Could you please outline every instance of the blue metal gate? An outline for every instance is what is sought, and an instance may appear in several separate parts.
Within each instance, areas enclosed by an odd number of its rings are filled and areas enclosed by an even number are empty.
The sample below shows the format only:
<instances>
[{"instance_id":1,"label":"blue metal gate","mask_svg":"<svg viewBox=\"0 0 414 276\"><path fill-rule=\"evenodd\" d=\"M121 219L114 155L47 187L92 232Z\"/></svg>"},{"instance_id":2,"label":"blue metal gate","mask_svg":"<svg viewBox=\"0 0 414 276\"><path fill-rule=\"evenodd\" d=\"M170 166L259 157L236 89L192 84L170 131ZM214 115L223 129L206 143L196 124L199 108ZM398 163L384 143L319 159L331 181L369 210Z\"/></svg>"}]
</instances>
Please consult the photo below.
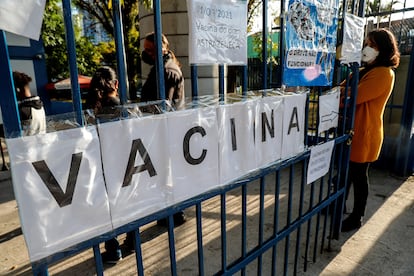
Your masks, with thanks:
<instances>
[{"instance_id":1,"label":"blue metal gate","mask_svg":"<svg viewBox=\"0 0 414 276\"><path fill-rule=\"evenodd\" d=\"M351 97L347 98L341 113L342 120L338 128L318 135L318 97L324 94L323 88L311 87L307 96L305 151L287 160L278 161L222 188L211 191L121 227L109 233L81 243L76 246L33 263L32 267L34 275L48 275L48 266L88 249L93 248L96 274L103 275L104 271L99 244L109 239L134 230L136 242L135 252L136 258L136 270L139 275L145 274L142 229L150 223L167 216L169 221L168 233L169 271L170 275L181 275L186 274L177 266L178 238L173 227L173 214L180 210L192 208L195 216L194 227L195 239L193 239L197 257L192 272L198 275L232 275L238 273L242 275L263 275L267 270L273 275L296 273L302 269L306 271L308 264L317 260L317 256L331 246L331 240L338 237L343 212L345 188L339 185L347 176L351 137L348 132L352 131L357 82L348 80L347 86L352 92ZM0 81L3 85L3 95L0 102L3 114L6 137L11 138L21 130L10 69L9 54L4 31L0 31ZM310 153L309 147L331 140L335 140L334 153L328 175L306 186L307 167ZM214 260L206 258L205 240L209 233L204 231L206 206L206 202L213 202L214 210L218 210L220 241ZM125 60L122 41L122 26L119 0L113 0L118 72L120 83L121 103L126 104ZM69 0L63 0L71 76L77 76L76 56ZM84 126L79 85L76 78L72 78L73 103L78 124ZM233 215L228 209L235 197L240 210L240 228L237 236L227 228ZM154 22L157 43L161 41L161 29L160 0L153 0ZM193 98L197 97L197 66L191 66ZM224 99L224 68L221 64L219 68L220 84L219 89L220 99ZM340 68L348 78L351 72L358 77L358 64ZM267 64L263 62L262 84L263 92L268 90L267 73ZM252 202L252 195L258 211L253 221L248 215ZM243 96L247 91L247 66L243 70ZM164 83L160 77L159 89L163 99ZM322 216L322 210L332 214L331 216ZM267 1L263 1L264 10L266 14ZM162 70L162 64L156 63L157 69ZM266 60L266 51L263 51L263 60ZM263 37L267 38L267 31L263 31ZM268 19L264 16L264 26ZM236 254L232 253L237 246Z\"/></svg>"}]
</instances>

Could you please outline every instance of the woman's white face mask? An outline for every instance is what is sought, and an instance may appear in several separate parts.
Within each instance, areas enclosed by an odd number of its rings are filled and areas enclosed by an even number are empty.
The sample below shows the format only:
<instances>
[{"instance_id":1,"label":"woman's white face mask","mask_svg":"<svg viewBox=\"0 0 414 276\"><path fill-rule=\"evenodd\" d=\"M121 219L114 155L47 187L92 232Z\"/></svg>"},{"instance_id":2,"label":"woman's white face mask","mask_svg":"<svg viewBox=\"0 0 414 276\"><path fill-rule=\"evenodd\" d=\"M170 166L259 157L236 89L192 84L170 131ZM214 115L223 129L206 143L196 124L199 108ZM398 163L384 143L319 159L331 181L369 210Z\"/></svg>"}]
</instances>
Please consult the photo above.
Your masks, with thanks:
<instances>
[{"instance_id":1,"label":"woman's white face mask","mask_svg":"<svg viewBox=\"0 0 414 276\"><path fill-rule=\"evenodd\" d=\"M371 47L367 46L362 49L362 59L361 57L362 62L370 63L374 61L378 55L379 53L380 52Z\"/></svg>"}]
</instances>

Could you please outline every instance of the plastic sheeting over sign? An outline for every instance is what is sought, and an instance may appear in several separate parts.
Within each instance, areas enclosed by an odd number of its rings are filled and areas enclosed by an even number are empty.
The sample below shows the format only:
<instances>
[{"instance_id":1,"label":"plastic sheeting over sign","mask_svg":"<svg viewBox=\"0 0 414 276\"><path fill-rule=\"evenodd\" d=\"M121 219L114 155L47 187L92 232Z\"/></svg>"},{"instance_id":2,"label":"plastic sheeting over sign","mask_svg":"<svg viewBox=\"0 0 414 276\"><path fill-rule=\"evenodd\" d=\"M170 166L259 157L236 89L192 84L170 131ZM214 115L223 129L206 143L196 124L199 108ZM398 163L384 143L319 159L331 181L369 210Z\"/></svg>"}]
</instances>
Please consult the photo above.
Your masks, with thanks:
<instances>
[{"instance_id":1,"label":"plastic sheeting over sign","mask_svg":"<svg viewBox=\"0 0 414 276\"><path fill-rule=\"evenodd\" d=\"M344 19L344 33L343 42L341 46L341 55L340 59L342 64L350 64L354 62L361 64L361 57L362 55L361 50L363 45L364 39L364 28L365 22L364 18L356 16L352 14L346 13Z\"/></svg>"},{"instance_id":2,"label":"plastic sheeting over sign","mask_svg":"<svg viewBox=\"0 0 414 276\"><path fill-rule=\"evenodd\" d=\"M216 105L136 118L100 123L96 126L77 128L39 135L16 138L6 140L10 156L14 188L31 261L35 261L71 247L163 209L227 184L261 167L304 151L306 93L251 99L240 103L227 105Z\"/></svg>"},{"instance_id":3,"label":"plastic sheeting over sign","mask_svg":"<svg viewBox=\"0 0 414 276\"><path fill-rule=\"evenodd\" d=\"M112 229L108 200L103 175L98 136L95 127L72 129L40 135L9 139L7 141L12 171L13 187L19 207L19 213L31 261L35 261L79 243L91 237L106 233Z\"/></svg>"},{"instance_id":4,"label":"plastic sheeting over sign","mask_svg":"<svg viewBox=\"0 0 414 276\"><path fill-rule=\"evenodd\" d=\"M338 14L338 0L289 0L286 24L286 56L284 66L283 83L288 86L330 86L332 82L336 52L336 45Z\"/></svg>"},{"instance_id":5,"label":"plastic sheeting over sign","mask_svg":"<svg viewBox=\"0 0 414 276\"><path fill-rule=\"evenodd\" d=\"M173 204L201 194L219 185L218 142L218 132L216 112L216 107L207 107L203 108L170 113L168 117L169 133L169 137L173 142L170 143L170 152L172 175L173 189Z\"/></svg>"},{"instance_id":6,"label":"plastic sheeting over sign","mask_svg":"<svg viewBox=\"0 0 414 276\"><path fill-rule=\"evenodd\" d=\"M189 25L189 56L190 64L247 64L247 1L239 0L187 0Z\"/></svg>"},{"instance_id":7,"label":"plastic sheeting over sign","mask_svg":"<svg viewBox=\"0 0 414 276\"><path fill-rule=\"evenodd\" d=\"M171 178L170 161L168 153L168 144L165 139L168 135L166 115L159 115L99 124L98 128L102 151L102 158L113 223L114 227L119 227L144 216L167 207L167 197L171 192L170 187L173 185L169 182Z\"/></svg>"},{"instance_id":8,"label":"plastic sheeting over sign","mask_svg":"<svg viewBox=\"0 0 414 276\"><path fill-rule=\"evenodd\" d=\"M26 37L36 40L39 40L45 4L46 0L2 0L0 3L0 29Z\"/></svg>"},{"instance_id":9,"label":"plastic sheeting over sign","mask_svg":"<svg viewBox=\"0 0 414 276\"><path fill-rule=\"evenodd\" d=\"M222 137L219 141L220 175L220 181L224 184L240 177L248 172L257 169L256 158L253 158L256 154L254 139L254 129L256 113L256 104L252 101L246 101L228 105L223 105L218 107L217 111L217 115L219 127L219 137Z\"/></svg>"}]
</instances>

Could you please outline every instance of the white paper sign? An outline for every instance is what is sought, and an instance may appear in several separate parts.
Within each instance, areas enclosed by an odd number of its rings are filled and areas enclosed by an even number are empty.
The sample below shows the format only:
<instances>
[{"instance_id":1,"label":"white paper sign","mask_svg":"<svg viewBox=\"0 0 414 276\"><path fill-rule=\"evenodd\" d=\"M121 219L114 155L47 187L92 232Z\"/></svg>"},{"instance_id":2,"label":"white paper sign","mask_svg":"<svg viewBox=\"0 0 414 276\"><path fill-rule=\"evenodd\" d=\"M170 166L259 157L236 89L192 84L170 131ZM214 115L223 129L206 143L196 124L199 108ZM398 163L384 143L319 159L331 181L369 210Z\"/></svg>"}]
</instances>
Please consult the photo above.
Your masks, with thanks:
<instances>
[{"instance_id":1,"label":"white paper sign","mask_svg":"<svg viewBox=\"0 0 414 276\"><path fill-rule=\"evenodd\" d=\"M219 106L217 110L217 114L219 129L219 158L220 182L222 185L234 180L251 171L257 168L256 159L256 153L254 139L254 122L256 115L256 101L247 101L228 105Z\"/></svg>"},{"instance_id":2,"label":"white paper sign","mask_svg":"<svg viewBox=\"0 0 414 276\"><path fill-rule=\"evenodd\" d=\"M283 108L283 97L265 97L257 101L256 126L256 135L255 139L256 151L257 166L260 167L264 166L281 158L282 150L282 142L283 120L284 115Z\"/></svg>"},{"instance_id":3,"label":"white paper sign","mask_svg":"<svg viewBox=\"0 0 414 276\"><path fill-rule=\"evenodd\" d=\"M361 52L364 40L364 33L365 19L349 13L345 13L344 22L344 27L343 42L341 46L341 55L340 59L342 64L349 64L355 62L361 65L361 58L362 54Z\"/></svg>"},{"instance_id":4,"label":"white paper sign","mask_svg":"<svg viewBox=\"0 0 414 276\"><path fill-rule=\"evenodd\" d=\"M189 56L190 64L247 64L247 1L237 0L187 0L189 27Z\"/></svg>"},{"instance_id":5,"label":"white paper sign","mask_svg":"<svg viewBox=\"0 0 414 276\"><path fill-rule=\"evenodd\" d=\"M171 161L170 165L172 169L173 197L169 203L174 204L190 198L218 186L219 182L218 155L218 131L216 113L216 107L197 109L170 113L167 115L169 131L167 143L169 144Z\"/></svg>"},{"instance_id":6,"label":"white paper sign","mask_svg":"<svg viewBox=\"0 0 414 276\"><path fill-rule=\"evenodd\" d=\"M50 133L43 135L30 136L6 140L10 156L14 191L19 205L19 211L23 230L31 262L35 261L111 230L111 221L109 213L109 205L103 177L98 137L95 127L89 128L79 128Z\"/></svg>"},{"instance_id":7,"label":"white paper sign","mask_svg":"<svg viewBox=\"0 0 414 276\"><path fill-rule=\"evenodd\" d=\"M0 29L26 37L36 40L39 40L45 5L46 0L0 0Z\"/></svg>"},{"instance_id":8,"label":"white paper sign","mask_svg":"<svg viewBox=\"0 0 414 276\"><path fill-rule=\"evenodd\" d=\"M319 120L318 133L321 133L330 129L338 126L339 113L340 95L340 87L335 87L325 95L319 96Z\"/></svg>"},{"instance_id":9,"label":"white paper sign","mask_svg":"<svg viewBox=\"0 0 414 276\"><path fill-rule=\"evenodd\" d=\"M299 153L304 151L305 120L306 93L296 94L283 97L283 108L284 112L283 119L283 137L282 158L284 159L292 157Z\"/></svg>"},{"instance_id":10,"label":"white paper sign","mask_svg":"<svg viewBox=\"0 0 414 276\"><path fill-rule=\"evenodd\" d=\"M329 170L331 161L332 153L335 142L336 141L332 140L323 144L315 146L311 148L311 153L307 173L307 185L313 182L319 178L325 175Z\"/></svg>"},{"instance_id":11,"label":"white paper sign","mask_svg":"<svg viewBox=\"0 0 414 276\"><path fill-rule=\"evenodd\" d=\"M98 125L102 150L102 158L112 217L113 227L118 227L167 207L167 199L171 191L170 157L168 147L170 140L167 133L167 120L165 115L158 115L142 118L138 118L106 123Z\"/></svg>"}]
</instances>

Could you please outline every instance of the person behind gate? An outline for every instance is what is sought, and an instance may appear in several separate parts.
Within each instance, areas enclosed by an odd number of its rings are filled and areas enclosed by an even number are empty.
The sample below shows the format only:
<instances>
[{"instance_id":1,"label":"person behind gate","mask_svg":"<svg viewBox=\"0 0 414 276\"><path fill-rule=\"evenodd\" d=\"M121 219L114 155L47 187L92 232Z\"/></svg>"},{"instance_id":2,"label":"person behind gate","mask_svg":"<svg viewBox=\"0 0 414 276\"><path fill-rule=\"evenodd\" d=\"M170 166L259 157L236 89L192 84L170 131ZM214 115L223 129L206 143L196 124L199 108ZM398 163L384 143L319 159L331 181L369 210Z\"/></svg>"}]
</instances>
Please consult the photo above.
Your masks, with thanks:
<instances>
[{"instance_id":1,"label":"person behind gate","mask_svg":"<svg viewBox=\"0 0 414 276\"><path fill-rule=\"evenodd\" d=\"M29 84L32 80L32 78L26 74L18 71L13 71L13 77L17 101L18 101L18 108L23 131L24 135L29 135L42 134L46 133L46 117L42 102L38 96L32 96Z\"/></svg>"},{"instance_id":2,"label":"person behind gate","mask_svg":"<svg viewBox=\"0 0 414 276\"><path fill-rule=\"evenodd\" d=\"M164 34L161 34L162 40L162 54L164 69L165 95L167 102L173 110L178 110L183 108L184 104L184 78L180 68L181 66L174 53L169 48L169 44L168 40ZM144 40L144 49L142 53L142 61L152 66L152 67L145 83L142 88L140 102L148 102L161 100L160 96L157 92L157 80L155 64L156 60L156 53L155 32L147 34ZM134 232L128 232L124 244L129 251L133 251L135 248L135 241ZM174 214L173 217L174 226L178 226L184 223L186 220L184 212L181 211ZM156 113L160 111L153 103L139 107L143 112ZM157 221L158 226L167 226L168 222L167 218L164 218Z\"/></svg>"},{"instance_id":3,"label":"person behind gate","mask_svg":"<svg viewBox=\"0 0 414 276\"><path fill-rule=\"evenodd\" d=\"M352 184L354 189L354 204L352 213L342 222L342 232L347 232L357 229L361 226L366 207L369 187L369 181L368 172L370 164L378 159L383 141L383 116L386 103L392 92L394 84L395 76L393 69L398 67L400 59L400 55L394 35L389 31L385 29L378 29L368 33L362 53L362 60L364 67L360 69L354 125L354 133L352 141L347 188Z\"/></svg>"},{"instance_id":4,"label":"person behind gate","mask_svg":"<svg viewBox=\"0 0 414 276\"><path fill-rule=\"evenodd\" d=\"M88 114L89 116L99 122L110 120L120 116L116 107L120 105L120 101L118 93L118 80L115 71L109 67L105 66L96 70L91 80L90 89L87 96L84 109L85 109L93 112ZM121 260L122 260L122 254L119 243L115 237L105 242L105 252L101 255L104 263L114 264Z\"/></svg>"},{"instance_id":5,"label":"person behind gate","mask_svg":"<svg viewBox=\"0 0 414 276\"><path fill-rule=\"evenodd\" d=\"M184 78L181 69L181 65L175 56L174 52L169 49L169 41L163 33L162 36L162 55L164 67L165 93L166 100L170 103L174 109L182 109L184 104L184 99L185 95L184 90ZM155 64L156 56L155 33L153 32L146 35L144 42L144 49L142 53L142 61L152 66L152 67L145 83L142 88L141 97L140 101L145 102L161 100L160 96L157 92L157 81Z\"/></svg>"}]
</instances>

